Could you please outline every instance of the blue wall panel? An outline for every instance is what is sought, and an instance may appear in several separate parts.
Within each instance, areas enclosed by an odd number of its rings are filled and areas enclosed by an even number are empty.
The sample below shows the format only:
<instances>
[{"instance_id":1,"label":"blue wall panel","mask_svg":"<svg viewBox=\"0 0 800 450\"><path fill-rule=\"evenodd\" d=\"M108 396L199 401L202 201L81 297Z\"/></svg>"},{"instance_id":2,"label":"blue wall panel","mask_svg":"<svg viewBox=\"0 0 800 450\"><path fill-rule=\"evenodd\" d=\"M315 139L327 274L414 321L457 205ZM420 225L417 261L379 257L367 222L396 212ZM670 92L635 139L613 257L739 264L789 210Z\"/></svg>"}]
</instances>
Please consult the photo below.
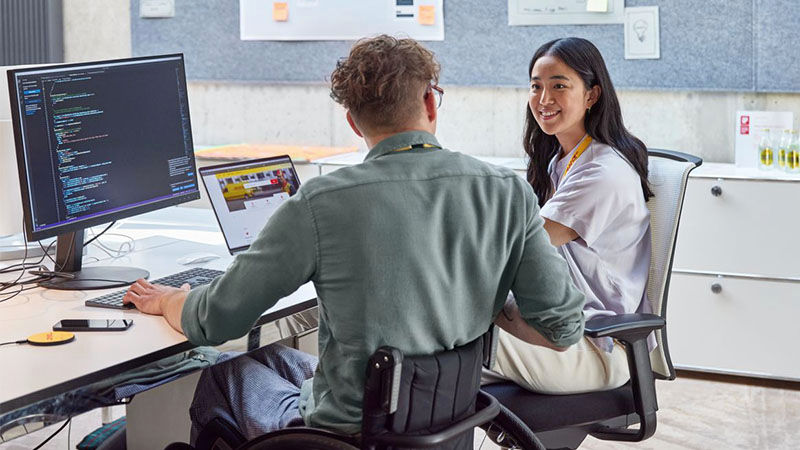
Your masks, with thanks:
<instances>
[{"instance_id":1,"label":"blue wall panel","mask_svg":"<svg viewBox=\"0 0 800 450\"><path fill-rule=\"evenodd\" d=\"M787 52L778 40L755 40L757 32L776 15L785 23L777 35L789 39L800 21L800 13L791 0L668 0L627 0L626 6L645 6L658 4L660 11L661 60L624 60L623 25L540 26L508 27L507 0L445 0L445 41L424 43L436 53L443 67L442 84L489 86L526 86L528 60L539 45L558 37L577 36L589 39L602 51L616 86L624 88L753 91L759 79L758 89L799 91L800 86L793 86L795 77L772 64L763 66L755 61L771 61L774 55L784 55L784 66L797 68L798 42ZM176 0L176 17L167 19L142 19L138 17L139 0L132 0L132 42L134 56L182 51L186 56L188 78L199 80L263 81L277 83L324 83L339 57L347 55L351 42L287 42L243 41L239 39L239 1L221 0ZM762 84L771 77L777 77L778 83Z\"/></svg>"},{"instance_id":2,"label":"blue wall panel","mask_svg":"<svg viewBox=\"0 0 800 450\"><path fill-rule=\"evenodd\" d=\"M795 0L758 0L756 7L756 30L755 35L756 49L758 56L758 64L756 70L756 87L758 91L771 92L800 92L800 24L799 3Z\"/></svg>"}]
</instances>

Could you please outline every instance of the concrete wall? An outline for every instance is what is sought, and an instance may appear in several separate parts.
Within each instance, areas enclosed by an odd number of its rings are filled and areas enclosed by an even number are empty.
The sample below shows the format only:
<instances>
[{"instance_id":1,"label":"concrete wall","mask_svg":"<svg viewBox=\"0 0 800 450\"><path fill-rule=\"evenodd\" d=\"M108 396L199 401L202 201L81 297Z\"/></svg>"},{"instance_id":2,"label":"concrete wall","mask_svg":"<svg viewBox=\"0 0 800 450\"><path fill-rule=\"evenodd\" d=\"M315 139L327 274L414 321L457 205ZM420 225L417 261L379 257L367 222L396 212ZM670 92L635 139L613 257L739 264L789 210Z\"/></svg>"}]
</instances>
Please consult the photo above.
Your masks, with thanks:
<instances>
[{"instance_id":1,"label":"concrete wall","mask_svg":"<svg viewBox=\"0 0 800 450\"><path fill-rule=\"evenodd\" d=\"M130 9L129 0L63 0L64 42L65 62L75 62L129 57L131 53L131 42Z\"/></svg>"},{"instance_id":2,"label":"concrete wall","mask_svg":"<svg viewBox=\"0 0 800 450\"><path fill-rule=\"evenodd\" d=\"M188 88L194 138L196 145L213 145L243 142L260 142L315 145L363 145L345 123L343 110L330 99L326 86L295 86L262 84L191 82ZM699 155L708 161L733 162L733 141L734 114L739 109L793 110L800 116L800 94L763 94L722 92L663 91L619 91L626 126L649 146L678 150ZM521 135L528 89L484 88L444 86L446 92L440 114L438 137L442 143L450 148L472 154L503 156L522 156ZM68 62L131 56L130 17L130 0L64 0L65 54Z\"/></svg>"}]
</instances>

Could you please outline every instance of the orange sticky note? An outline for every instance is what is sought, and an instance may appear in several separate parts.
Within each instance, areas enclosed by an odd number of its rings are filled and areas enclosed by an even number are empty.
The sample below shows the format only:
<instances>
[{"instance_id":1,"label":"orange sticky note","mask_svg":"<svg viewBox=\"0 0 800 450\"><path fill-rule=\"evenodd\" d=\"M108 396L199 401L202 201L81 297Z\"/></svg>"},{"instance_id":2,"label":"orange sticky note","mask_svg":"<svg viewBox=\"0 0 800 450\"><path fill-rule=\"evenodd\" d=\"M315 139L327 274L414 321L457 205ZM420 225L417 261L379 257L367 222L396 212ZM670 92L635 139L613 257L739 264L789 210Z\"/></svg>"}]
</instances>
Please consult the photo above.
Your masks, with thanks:
<instances>
[{"instance_id":1,"label":"orange sticky note","mask_svg":"<svg viewBox=\"0 0 800 450\"><path fill-rule=\"evenodd\" d=\"M435 25L435 5L420 5L418 12L418 22L422 25Z\"/></svg>"},{"instance_id":2,"label":"orange sticky note","mask_svg":"<svg viewBox=\"0 0 800 450\"><path fill-rule=\"evenodd\" d=\"M288 21L288 17L289 13L288 4L287 2L273 2L273 21L283 22Z\"/></svg>"}]
</instances>

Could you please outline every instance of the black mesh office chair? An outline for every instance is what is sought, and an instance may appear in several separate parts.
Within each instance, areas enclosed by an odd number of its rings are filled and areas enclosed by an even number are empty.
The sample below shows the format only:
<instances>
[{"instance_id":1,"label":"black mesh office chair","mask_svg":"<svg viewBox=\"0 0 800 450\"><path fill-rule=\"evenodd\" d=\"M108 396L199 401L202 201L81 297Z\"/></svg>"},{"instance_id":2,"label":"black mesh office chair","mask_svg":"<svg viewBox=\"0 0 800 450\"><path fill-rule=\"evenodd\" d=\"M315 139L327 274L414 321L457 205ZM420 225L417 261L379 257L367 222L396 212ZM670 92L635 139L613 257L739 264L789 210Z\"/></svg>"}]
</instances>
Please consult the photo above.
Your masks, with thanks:
<instances>
[{"instance_id":1,"label":"black mesh office chair","mask_svg":"<svg viewBox=\"0 0 800 450\"><path fill-rule=\"evenodd\" d=\"M535 443L530 443L525 427L529 427L547 448L577 448L589 434L599 439L625 441L641 441L653 435L656 428L656 412L658 408L655 390L655 378L671 380L676 376L670 359L665 326L668 289L681 209L689 173L702 163L701 159L691 155L665 150L649 149L649 183L655 195L647 203L651 216L652 254L647 292L654 314L630 314L598 318L586 322L585 335L593 337L609 336L624 343L632 380L621 387L613 390L572 395L547 395L532 393L512 383L501 383L484 386L484 391L492 395L520 421L505 416L505 423L496 423L504 432L494 434L499 444L508 447L530 448ZM658 347L648 355L646 339L651 331L656 331ZM639 423L638 429L627 428Z\"/></svg>"},{"instance_id":2,"label":"black mesh office chair","mask_svg":"<svg viewBox=\"0 0 800 450\"><path fill-rule=\"evenodd\" d=\"M404 357L400 351L391 347L381 347L369 358L364 393L362 433L356 437L308 427L288 428L266 434L248 442L230 425L218 419L200 432L197 449L240 449L257 450L280 449L399 449L410 448L462 449L473 448L473 428L494 419L501 407L494 398L480 391L480 377L484 354L489 354L490 337L485 335L461 347L431 355ZM168 449L173 450L193 448L185 444L172 444Z\"/></svg>"}]
</instances>

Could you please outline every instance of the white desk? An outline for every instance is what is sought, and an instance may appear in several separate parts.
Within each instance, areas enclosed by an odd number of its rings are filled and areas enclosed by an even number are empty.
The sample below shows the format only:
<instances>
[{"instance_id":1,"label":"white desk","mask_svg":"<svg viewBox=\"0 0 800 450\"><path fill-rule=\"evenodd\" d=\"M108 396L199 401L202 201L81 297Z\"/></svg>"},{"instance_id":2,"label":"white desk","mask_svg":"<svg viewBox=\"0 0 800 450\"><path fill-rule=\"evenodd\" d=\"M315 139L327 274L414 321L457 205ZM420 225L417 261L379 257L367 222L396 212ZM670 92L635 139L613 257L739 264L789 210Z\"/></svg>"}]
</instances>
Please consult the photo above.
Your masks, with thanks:
<instances>
[{"instance_id":1,"label":"white desk","mask_svg":"<svg viewBox=\"0 0 800 450\"><path fill-rule=\"evenodd\" d=\"M104 332L76 333L75 341L61 346L39 347L26 344L0 346L0 427L4 422L3 416L33 404L129 371L158 360L194 348L183 335L173 330L162 317L146 315L134 310L115 310L84 306L84 300L118 289L87 291L59 291L36 288L0 304L0 342L19 340L35 333L49 331L58 320L70 318L90 319L125 318L134 320L133 327L124 332ZM232 262L211 210L174 207L123 221L113 232L127 235L136 239L135 251L121 258L112 258L90 246L88 254L84 256L84 264L93 265L124 265L144 268L150 271L150 280L199 266L223 270ZM316 293L310 282L282 300L262 316L257 326L315 306ZM206 251L218 254L220 258L200 265L184 266L177 263L176 258L198 251ZM15 278L5 274L3 280Z\"/></svg>"},{"instance_id":2,"label":"white desk","mask_svg":"<svg viewBox=\"0 0 800 450\"><path fill-rule=\"evenodd\" d=\"M324 175L342 167L362 163L367 154L366 152L357 152L338 155L318 159L311 162L319 167L319 175ZM470 155L484 162L498 166L510 168L520 175L526 177L527 163L524 158L482 156L478 156Z\"/></svg>"}]
</instances>

